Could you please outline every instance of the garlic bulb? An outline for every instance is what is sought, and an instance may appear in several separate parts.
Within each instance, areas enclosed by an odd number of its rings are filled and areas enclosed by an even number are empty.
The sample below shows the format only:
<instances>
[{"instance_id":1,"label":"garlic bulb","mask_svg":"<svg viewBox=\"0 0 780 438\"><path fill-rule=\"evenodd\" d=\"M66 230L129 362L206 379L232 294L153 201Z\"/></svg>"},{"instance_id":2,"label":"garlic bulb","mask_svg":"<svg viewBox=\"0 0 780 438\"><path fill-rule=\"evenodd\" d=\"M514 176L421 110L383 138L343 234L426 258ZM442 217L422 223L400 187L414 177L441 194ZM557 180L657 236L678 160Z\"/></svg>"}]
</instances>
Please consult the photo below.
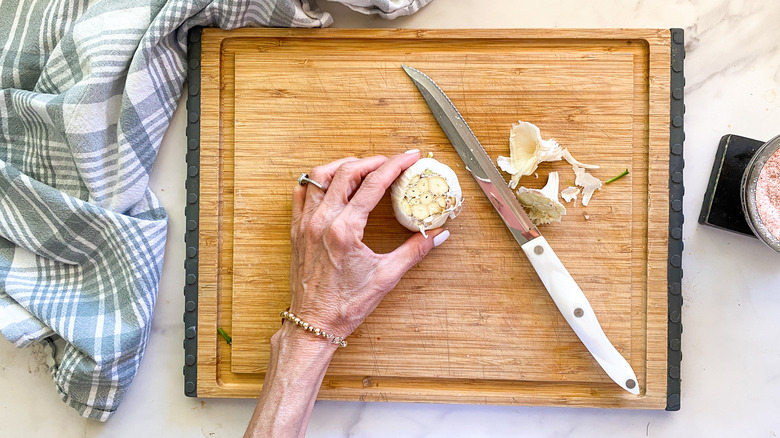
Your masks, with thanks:
<instances>
[{"instance_id":1,"label":"garlic bulb","mask_svg":"<svg viewBox=\"0 0 780 438\"><path fill-rule=\"evenodd\" d=\"M460 211L462 200L462 193L456 174L451 168L432 158L421 158L398 177L391 187L391 200L395 215L398 221L409 230L422 232L427 237L425 231L442 227L448 218L455 218Z\"/></svg>"},{"instance_id":2,"label":"garlic bulb","mask_svg":"<svg viewBox=\"0 0 780 438\"><path fill-rule=\"evenodd\" d=\"M499 156L496 163L500 169L512 175L509 184L510 188L516 188L521 177L532 174L541 162L558 161L564 159L571 164L583 168L595 169L599 166L583 164L576 160L567 149L563 149L554 139L543 140L538 127L531 123L519 121L517 124L513 124L510 134L510 157Z\"/></svg>"},{"instance_id":3,"label":"garlic bulb","mask_svg":"<svg viewBox=\"0 0 780 438\"><path fill-rule=\"evenodd\" d=\"M558 172L550 172L547 184L541 190L537 189L529 189L521 186L516 193L518 199L535 225L547 224L553 222L560 222L562 215L566 214L566 210L563 204L558 201L558 195L559 177Z\"/></svg>"}]
</instances>

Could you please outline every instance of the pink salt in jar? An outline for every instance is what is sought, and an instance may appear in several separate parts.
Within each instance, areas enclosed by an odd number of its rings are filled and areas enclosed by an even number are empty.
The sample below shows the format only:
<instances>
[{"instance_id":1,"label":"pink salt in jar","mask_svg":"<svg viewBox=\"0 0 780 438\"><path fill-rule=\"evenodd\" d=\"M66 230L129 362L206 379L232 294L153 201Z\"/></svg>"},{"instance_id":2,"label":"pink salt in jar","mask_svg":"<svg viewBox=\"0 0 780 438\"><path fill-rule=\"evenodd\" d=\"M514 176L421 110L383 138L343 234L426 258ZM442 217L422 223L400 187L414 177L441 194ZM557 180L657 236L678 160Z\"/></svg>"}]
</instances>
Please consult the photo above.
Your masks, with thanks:
<instances>
[{"instance_id":1,"label":"pink salt in jar","mask_svg":"<svg viewBox=\"0 0 780 438\"><path fill-rule=\"evenodd\" d=\"M748 165L742 180L742 206L748 223L755 235L762 241L775 251L780 252L780 135L761 146L751 160Z\"/></svg>"}]
</instances>

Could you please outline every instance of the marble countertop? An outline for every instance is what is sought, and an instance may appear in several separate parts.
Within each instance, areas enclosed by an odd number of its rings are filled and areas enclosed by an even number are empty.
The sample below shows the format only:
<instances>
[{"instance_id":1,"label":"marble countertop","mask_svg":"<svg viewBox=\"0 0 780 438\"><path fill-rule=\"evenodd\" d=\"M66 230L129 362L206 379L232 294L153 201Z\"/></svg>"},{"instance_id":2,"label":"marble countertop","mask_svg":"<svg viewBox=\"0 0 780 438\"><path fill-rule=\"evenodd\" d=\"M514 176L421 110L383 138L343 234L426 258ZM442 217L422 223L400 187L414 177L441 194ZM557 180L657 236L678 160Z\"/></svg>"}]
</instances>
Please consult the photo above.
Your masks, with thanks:
<instances>
[{"instance_id":1,"label":"marble countertop","mask_svg":"<svg viewBox=\"0 0 780 438\"><path fill-rule=\"evenodd\" d=\"M339 4L319 3L334 14L335 27L477 28L611 28L619 27L684 28L686 41L685 194L683 313L682 409L678 412L537 407L340 402L316 402L308 433L308 437L411 437L576 436L580 437L725 436L775 437L780 434L780 342L780 256L755 240L703 226L696 223L719 138L728 133L764 140L780 134L780 2L749 0L672 0L615 2L611 0L537 2L510 0L437 0L413 16L390 21L355 14ZM194 399L183 396L183 326L184 246L185 116L183 99L161 146L151 184L170 216L165 262L148 350L134 383L118 413L106 424L84 419L60 402L37 348L17 349L0 338L0 437L138 437L241 437L254 407L254 400Z\"/></svg>"}]
</instances>

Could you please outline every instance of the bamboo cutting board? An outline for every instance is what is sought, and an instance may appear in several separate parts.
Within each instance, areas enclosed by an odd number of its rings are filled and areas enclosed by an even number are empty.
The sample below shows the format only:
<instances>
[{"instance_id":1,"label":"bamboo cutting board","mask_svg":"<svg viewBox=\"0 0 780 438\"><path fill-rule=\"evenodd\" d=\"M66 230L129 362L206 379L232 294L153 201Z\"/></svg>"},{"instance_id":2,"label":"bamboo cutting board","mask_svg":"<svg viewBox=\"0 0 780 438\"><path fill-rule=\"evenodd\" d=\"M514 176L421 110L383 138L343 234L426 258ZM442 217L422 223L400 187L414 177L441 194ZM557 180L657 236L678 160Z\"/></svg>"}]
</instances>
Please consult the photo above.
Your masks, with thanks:
<instances>
[{"instance_id":1,"label":"bamboo cutting board","mask_svg":"<svg viewBox=\"0 0 780 438\"><path fill-rule=\"evenodd\" d=\"M269 357L268 341L280 324L279 312L288 306L290 194L299 173L345 156L393 155L416 147L454 168L464 189L464 212L447 225L453 235L410 271L334 357L319 395L322 399L536 404L644 408L665 408L667 401L667 271L669 212L670 31L666 30L565 31L499 30L317 30L247 29L229 32L206 28L201 43L198 294L197 396L257 397ZM634 397L612 383L567 325L518 246L458 157L400 64L408 64L428 74L448 94L493 159L508 154L508 136L512 123L521 120L539 125L543 138L554 138L580 161L602 166L591 173L604 181L628 168L631 174L595 193L588 207L569 204L563 222L539 227L589 299L608 337L636 370L642 394ZM370 217L364 241L377 252L389 252L411 235L395 221L387 195ZM540 165L537 176L523 177L522 186L542 187L550 170L560 172L562 188L574 184L572 168L563 161ZM217 337L217 326L232 334L231 346Z\"/></svg>"}]
</instances>

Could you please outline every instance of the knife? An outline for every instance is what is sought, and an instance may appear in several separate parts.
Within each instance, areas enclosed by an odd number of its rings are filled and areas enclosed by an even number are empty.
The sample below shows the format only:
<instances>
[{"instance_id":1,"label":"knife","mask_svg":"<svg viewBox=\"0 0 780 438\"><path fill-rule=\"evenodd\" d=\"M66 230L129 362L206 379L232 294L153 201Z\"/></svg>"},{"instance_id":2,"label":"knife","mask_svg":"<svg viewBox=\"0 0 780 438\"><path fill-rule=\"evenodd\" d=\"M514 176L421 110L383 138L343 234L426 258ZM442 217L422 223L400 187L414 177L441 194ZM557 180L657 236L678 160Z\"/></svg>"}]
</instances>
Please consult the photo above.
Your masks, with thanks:
<instances>
[{"instance_id":1,"label":"knife","mask_svg":"<svg viewBox=\"0 0 780 438\"><path fill-rule=\"evenodd\" d=\"M625 358L619 353L606 336L587 298L528 216L464 119L446 95L433 80L419 70L403 65L404 69L419 90L437 121L470 172L495 208L513 236L519 244L565 319L585 346L610 378L622 388L635 395L639 394L638 380L632 368Z\"/></svg>"}]
</instances>

